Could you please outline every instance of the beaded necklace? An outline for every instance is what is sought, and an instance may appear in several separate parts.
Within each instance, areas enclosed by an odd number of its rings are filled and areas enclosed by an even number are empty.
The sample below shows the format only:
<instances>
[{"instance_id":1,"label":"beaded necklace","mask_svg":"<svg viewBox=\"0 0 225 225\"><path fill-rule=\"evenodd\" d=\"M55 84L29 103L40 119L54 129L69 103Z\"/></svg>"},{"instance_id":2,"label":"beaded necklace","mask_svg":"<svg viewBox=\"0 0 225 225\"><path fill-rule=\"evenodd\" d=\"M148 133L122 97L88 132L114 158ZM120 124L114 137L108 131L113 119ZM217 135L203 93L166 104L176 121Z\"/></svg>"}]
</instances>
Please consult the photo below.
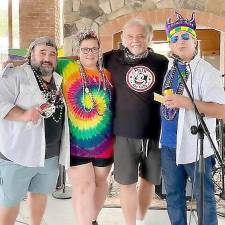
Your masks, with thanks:
<instances>
[{"instance_id":1,"label":"beaded necklace","mask_svg":"<svg viewBox=\"0 0 225 225\"><path fill-rule=\"evenodd\" d=\"M128 58L132 60L139 60L147 57L149 53L150 52L153 50L148 49L142 53L138 55L135 55L130 52L128 48L125 48L124 50L125 58Z\"/></svg>"},{"instance_id":2,"label":"beaded necklace","mask_svg":"<svg viewBox=\"0 0 225 225\"><path fill-rule=\"evenodd\" d=\"M103 116L103 113L99 112L97 103L92 92L91 91L89 85L88 87L88 82L87 75L83 66L80 62L79 60L78 62L80 75L82 80L82 106L85 112L90 112L93 110L95 110L99 116ZM104 96L108 91L109 95L109 104L108 108L110 106L111 98L111 93L110 88L112 88L112 85L104 73L104 69L102 68L98 68L99 70L98 87L96 95L97 97L101 89L104 91ZM88 108L85 104L85 97L87 96L90 98L92 106Z\"/></svg>"},{"instance_id":3,"label":"beaded necklace","mask_svg":"<svg viewBox=\"0 0 225 225\"><path fill-rule=\"evenodd\" d=\"M177 68L174 62L164 81L162 90L164 91L166 89L173 89L172 87L172 83L174 82L175 75L178 75L178 83L176 89L177 90L174 90L174 93L181 95L183 94L184 88L184 84L181 79L178 73ZM161 109L162 116L167 120L173 120L179 110L178 108L169 108L162 104ZM180 71L182 76L183 77L185 82L187 82L189 75L189 73L185 65L185 69Z\"/></svg>"},{"instance_id":4,"label":"beaded necklace","mask_svg":"<svg viewBox=\"0 0 225 225\"><path fill-rule=\"evenodd\" d=\"M42 115L43 118L47 118L51 117L56 123L59 123L61 121L63 114L64 109L64 105L62 93L61 89L60 87L58 91L57 92L56 87L53 77L51 78L50 82L47 82L43 80L37 70L36 70L32 67L31 67L33 71L39 87L46 102L40 106L40 108L42 111L41 115Z\"/></svg>"}]
</instances>

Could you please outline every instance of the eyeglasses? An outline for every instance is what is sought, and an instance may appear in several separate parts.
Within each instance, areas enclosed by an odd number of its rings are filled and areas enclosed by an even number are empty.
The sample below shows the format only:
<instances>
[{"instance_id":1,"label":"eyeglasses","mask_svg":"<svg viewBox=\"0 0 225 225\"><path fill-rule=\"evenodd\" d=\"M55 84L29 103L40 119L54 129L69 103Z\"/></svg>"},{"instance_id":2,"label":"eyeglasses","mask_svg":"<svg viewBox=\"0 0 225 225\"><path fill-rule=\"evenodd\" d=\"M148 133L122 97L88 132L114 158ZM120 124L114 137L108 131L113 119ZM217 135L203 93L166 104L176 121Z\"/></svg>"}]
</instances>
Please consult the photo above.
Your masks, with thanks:
<instances>
[{"instance_id":1,"label":"eyeglasses","mask_svg":"<svg viewBox=\"0 0 225 225\"><path fill-rule=\"evenodd\" d=\"M90 52L94 54L98 53L99 52L99 48L97 47L89 48L83 47L85 48L80 48L81 52L84 54L88 54Z\"/></svg>"},{"instance_id":2,"label":"eyeglasses","mask_svg":"<svg viewBox=\"0 0 225 225\"><path fill-rule=\"evenodd\" d=\"M186 41L190 39L190 34L188 33L184 33L179 36L181 37L177 36L173 36L170 38L170 42L172 43L176 43L179 39L184 40Z\"/></svg>"}]
</instances>

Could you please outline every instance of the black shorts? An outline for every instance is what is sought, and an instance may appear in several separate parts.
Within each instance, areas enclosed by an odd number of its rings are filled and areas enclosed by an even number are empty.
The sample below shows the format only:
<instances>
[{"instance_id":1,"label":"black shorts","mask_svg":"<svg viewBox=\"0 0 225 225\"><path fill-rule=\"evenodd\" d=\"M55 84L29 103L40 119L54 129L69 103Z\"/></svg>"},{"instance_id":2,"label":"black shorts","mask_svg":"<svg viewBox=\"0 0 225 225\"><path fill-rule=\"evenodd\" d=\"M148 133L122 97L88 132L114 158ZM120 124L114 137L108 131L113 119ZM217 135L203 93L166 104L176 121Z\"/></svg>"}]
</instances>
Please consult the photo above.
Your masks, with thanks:
<instances>
[{"instance_id":1,"label":"black shorts","mask_svg":"<svg viewBox=\"0 0 225 225\"><path fill-rule=\"evenodd\" d=\"M101 167L105 167L111 165L113 162L113 158L95 158L81 157L71 156L70 159L70 166L77 166L89 163L91 163L94 165L92 166Z\"/></svg>"}]
</instances>

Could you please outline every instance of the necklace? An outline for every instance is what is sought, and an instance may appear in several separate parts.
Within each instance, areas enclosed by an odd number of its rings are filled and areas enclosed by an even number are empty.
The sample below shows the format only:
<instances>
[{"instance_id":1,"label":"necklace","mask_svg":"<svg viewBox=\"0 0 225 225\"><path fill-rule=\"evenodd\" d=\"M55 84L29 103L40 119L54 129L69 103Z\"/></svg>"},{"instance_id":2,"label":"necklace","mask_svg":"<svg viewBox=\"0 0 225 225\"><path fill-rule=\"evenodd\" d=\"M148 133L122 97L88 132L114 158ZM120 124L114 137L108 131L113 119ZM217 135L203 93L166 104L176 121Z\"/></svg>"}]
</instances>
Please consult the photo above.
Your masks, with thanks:
<instances>
[{"instance_id":1,"label":"necklace","mask_svg":"<svg viewBox=\"0 0 225 225\"><path fill-rule=\"evenodd\" d=\"M184 84L181 79L178 73L176 65L175 66L175 62L166 76L164 81L162 90L164 91L166 89L173 89L173 84L175 76L178 75L178 81L177 86L174 91L174 93L181 95L183 94L184 88ZM164 105L162 103L161 108L161 112L163 117L167 120L173 120L179 110L178 108L168 108ZM181 69L179 67L181 74L181 75L184 79L185 82L187 82L189 75L189 73L185 65L185 68Z\"/></svg>"},{"instance_id":2,"label":"necklace","mask_svg":"<svg viewBox=\"0 0 225 225\"><path fill-rule=\"evenodd\" d=\"M101 70L99 67L99 75L98 80L97 91L91 90L91 86L88 82L88 77L82 64L78 60L79 69L82 82L82 106L85 112L90 113L88 112L96 111L96 112L99 116L103 116L105 110L101 110L100 112L100 108L97 102L97 98L100 96L100 92L103 92L104 93L102 97L108 92L109 96L109 102L108 106L105 107L109 108L110 107L111 99L111 91L112 85L104 73L104 69L102 68ZM90 101L88 105L87 106L86 100L89 99Z\"/></svg>"},{"instance_id":3,"label":"necklace","mask_svg":"<svg viewBox=\"0 0 225 225\"><path fill-rule=\"evenodd\" d=\"M133 60L139 60L147 57L150 51L152 50L149 49L145 49L147 50L142 53L138 55L135 55L130 52L128 48L125 48L124 51L125 57L130 59Z\"/></svg>"},{"instance_id":4,"label":"necklace","mask_svg":"<svg viewBox=\"0 0 225 225\"><path fill-rule=\"evenodd\" d=\"M52 82L53 84L53 77L51 77L50 81L47 81L42 78L43 79L41 79L44 85L49 86Z\"/></svg>"},{"instance_id":5,"label":"necklace","mask_svg":"<svg viewBox=\"0 0 225 225\"><path fill-rule=\"evenodd\" d=\"M41 112L41 116L46 119L51 117L56 123L60 123L58 122L61 121L63 114L64 109L64 105L62 93L61 88L58 89L60 90L56 90L56 86L53 77L51 78L50 82L44 81L41 77L39 73L32 67L31 67L33 71L38 84L44 98L46 102L45 103L40 105Z\"/></svg>"}]
</instances>

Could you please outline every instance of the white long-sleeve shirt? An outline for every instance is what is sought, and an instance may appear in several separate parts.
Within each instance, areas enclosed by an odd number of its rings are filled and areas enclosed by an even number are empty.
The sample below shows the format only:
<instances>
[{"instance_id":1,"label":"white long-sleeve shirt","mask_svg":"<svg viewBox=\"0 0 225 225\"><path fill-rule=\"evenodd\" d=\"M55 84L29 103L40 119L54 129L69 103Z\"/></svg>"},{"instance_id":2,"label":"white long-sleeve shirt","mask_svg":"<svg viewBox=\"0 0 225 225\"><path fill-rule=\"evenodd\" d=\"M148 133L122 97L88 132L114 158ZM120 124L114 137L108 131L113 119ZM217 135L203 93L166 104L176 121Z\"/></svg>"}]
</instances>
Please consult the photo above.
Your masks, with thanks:
<instances>
[{"instance_id":1,"label":"white long-sleeve shirt","mask_svg":"<svg viewBox=\"0 0 225 225\"><path fill-rule=\"evenodd\" d=\"M196 56L190 63L191 73L188 78L187 85L190 91L194 93L194 99L206 102L212 102L221 104L225 104L225 95L222 80L221 73L206 61ZM177 136L176 156L176 160L177 164L185 164L195 162L196 158L197 151L197 146L199 147L200 143L197 144L198 139L197 135L191 135L191 126L197 125L196 117L194 111L181 108L179 110ZM204 120L208 128L215 145L217 146L216 141L216 119L212 118L204 117ZM207 136L204 139L204 156L205 158L213 154L215 154L209 142ZM173 60L169 62L169 70L173 64ZM187 92L184 90L183 96L187 96Z\"/></svg>"},{"instance_id":2,"label":"white long-sleeve shirt","mask_svg":"<svg viewBox=\"0 0 225 225\"><path fill-rule=\"evenodd\" d=\"M0 152L8 159L18 164L29 167L44 166L45 156L45 131L44 120L42 117L39 124L35 126L29 127L27 122L17 121L12 121L4 119L10 110L15 106L17 106L23 109L28 109L32 107L37 106L45 102L45 100L40 90L30 65L25 64L19 67L11 68L9 64L0 74ZM69 140L69 131L66 106L65 108L65 118L61 141L59 163L63 165L67 168L69 167L69 155L70 151ZM57 89L60 87L62 80L61 76L54 72L53 75Z\"/></svg>"}]
</instances>

